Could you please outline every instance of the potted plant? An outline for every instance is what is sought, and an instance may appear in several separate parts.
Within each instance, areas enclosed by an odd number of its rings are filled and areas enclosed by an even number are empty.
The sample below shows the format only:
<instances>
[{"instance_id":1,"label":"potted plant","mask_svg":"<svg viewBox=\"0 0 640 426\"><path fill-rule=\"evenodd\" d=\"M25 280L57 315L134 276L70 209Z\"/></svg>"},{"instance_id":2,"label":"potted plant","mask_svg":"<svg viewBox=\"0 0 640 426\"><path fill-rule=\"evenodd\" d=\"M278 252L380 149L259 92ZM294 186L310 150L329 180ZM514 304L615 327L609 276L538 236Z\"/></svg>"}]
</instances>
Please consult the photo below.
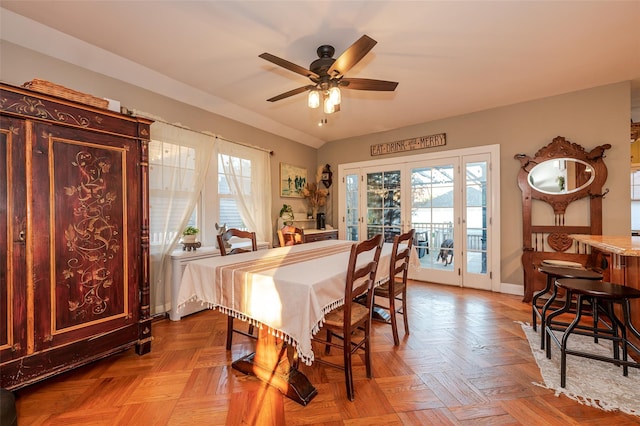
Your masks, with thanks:
<instances>
[{"instance_id":1,"label":"potted plant","mask_svg":"<svg viewBox=\"0 0 640 426\"><path fill-rule=\"evenodd\" d=\"M287 204L283 204L283 206L281 209L279 214L282 219L284 224L286 225L290 225L293 223L294 217L292 206Z\"/></svg>"},{"instance_id":2,"label":"potted plant","mask_svg":"<svg viewBox=\"0 0 640 426\"><path fill-rule=\"evenodd\" d=\"M200 231L197 227L191 226L187 226L184 230L182 234L182 242L185 243L195 243L196 241L196 236Z\"/></svg>"}]
</instances>

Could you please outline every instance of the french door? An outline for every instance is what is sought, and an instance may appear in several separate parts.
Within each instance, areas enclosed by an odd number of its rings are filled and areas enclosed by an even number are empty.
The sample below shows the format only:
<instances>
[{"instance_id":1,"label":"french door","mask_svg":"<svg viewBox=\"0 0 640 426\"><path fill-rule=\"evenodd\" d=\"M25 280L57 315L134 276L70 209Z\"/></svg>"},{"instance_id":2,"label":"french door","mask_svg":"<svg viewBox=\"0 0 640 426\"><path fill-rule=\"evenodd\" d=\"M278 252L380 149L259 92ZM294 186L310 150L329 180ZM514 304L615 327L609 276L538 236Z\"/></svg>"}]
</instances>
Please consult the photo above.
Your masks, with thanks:
<instances>
[{"instance_id":1,"label":"french door","mask_svg":"<svg viewBox=\"0 0 640 426\"><path fill-rule=\"evenodd\" d=\"M429 160L416 161L406 164L406 172L409 184L407 200L410 204L408 209L409 219L408 229L416 229L416 235L414 240L420 261L420 268L412 272L412 278L446 284L462 285L462 276L460 268L462 248L460 211L459 180L460 159L456 157Z\"/></svg>"},{"instance_id":2,"label":"french door","mask_svg":"<svg viewBox=\"0 0 640 426\"><path fill-rule=\"evenodd\" d=\"M391 242L394 236L413 228L416 232L414 242L420 265L412 270L410 276L414 279L490 290L499 286L499 273L494 273L499 267L499 261L492 256L499 253L499 229L494 226L493 213L498 202L498 180L490 175L492 156L497 157L497 148L475 154L473 150L455 150L458 155L418 156L390 159L388 165L378 161L339 166L339 172L342 177L340 189L340 238L357 241L365 239L379 233L383 235L386 242Z\"/></svg>"}]
</instances>

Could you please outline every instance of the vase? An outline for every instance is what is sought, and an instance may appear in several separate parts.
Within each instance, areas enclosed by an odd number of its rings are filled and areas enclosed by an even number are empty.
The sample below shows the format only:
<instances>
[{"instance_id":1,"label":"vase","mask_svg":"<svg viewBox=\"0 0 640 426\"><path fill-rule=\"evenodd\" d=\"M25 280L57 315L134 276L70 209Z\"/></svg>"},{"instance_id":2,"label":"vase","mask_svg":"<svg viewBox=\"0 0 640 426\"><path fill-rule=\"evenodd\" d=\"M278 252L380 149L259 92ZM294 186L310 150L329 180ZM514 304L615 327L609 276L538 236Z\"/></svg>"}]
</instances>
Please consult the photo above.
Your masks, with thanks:
<instances>
[{"instance_id":1,"label":"vase","mask_svg":"<svg viewBox=\"0 0 640 426\"><path fill-rule=\"evenodd\" d=\"M183 243L195 243L196 241L196 235L183 235L182 240Z\"/></svg>"},{"instance_id":2,"label":"vase","mask_svg":"<svg viewBox=\"0 0 640 426\"><path fill-rule=\"evenodd\" d=\"M284 212L281 216L284 225L291 225L293 222L294 218L294 214L291 212Z\"/></svg>"}]
</instances>

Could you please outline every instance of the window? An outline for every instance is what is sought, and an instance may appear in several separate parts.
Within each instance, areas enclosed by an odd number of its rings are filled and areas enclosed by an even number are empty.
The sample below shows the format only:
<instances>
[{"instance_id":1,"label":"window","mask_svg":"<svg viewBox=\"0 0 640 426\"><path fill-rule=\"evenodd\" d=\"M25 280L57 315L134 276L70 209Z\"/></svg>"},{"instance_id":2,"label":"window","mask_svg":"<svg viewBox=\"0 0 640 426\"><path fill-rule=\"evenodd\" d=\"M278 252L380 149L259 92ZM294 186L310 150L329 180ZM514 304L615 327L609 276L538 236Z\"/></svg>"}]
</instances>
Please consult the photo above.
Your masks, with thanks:
<instances>
[{"instance_id":1,"label":"window","mask_svg":"<svg viewBox=\"0 0 640 426\"><path fill-rule=\"evenodd\" d=\"M152 313L164 312L170 309L169 286L170 280L166 280L171 253L183 229L189 224L199 227L199 209L195 208L205 179L215 143L215 137L156 120L151 126L151 140L149 144L149 209L151 306Z\"/></svg>"},{"instance_id":2,"label":"window","mask_svg":"<svg viewBox=\"0 0 640 426\"><path fill-rule=\"evenodd\" d=\"M226 224L228 228L237 228L246 230L247 228L241 216L236 196L232 192L230 185L225 174L225 169L232 167L236 172L236 176L240 183L242 189L242 193L250 197L252 189L251 182L251 160L220 154L218 154L218 175L217 184L219 223Z\"/></svg>"},{"instance_id":3,"label":"window","mask_svg":"<svg viewBox=\"0 0 640 426\"><path fill-rule=\"evenodd\" d=\"M165 232L167 222L172 223L179 223L192 197L191 192L187 185L192 182L195 171L195 149L166 142L154 140L149 144L149 165L151 178L149 182L150 200L150 245L165 245L175 237L179 230L175 229ZM199 226L197 222L197 207L191 215L188 225ZM176 181L180 182L176 191L172 190ZM172 212L167 218L166 212Z\"/></svg>"},{"instance_id":4,"label":"window","mask_svg":"<svg viewBox=\"0 0 640 426\"><path fill-rule=\"evenodd\" d=\"M205 219L215 217L218 223L233 227L255 231L259 241L271 242L273 233L271 219L271 192L270 153L263 149L250 147L218 139L216 160L210 169L215 169L215 174L210 170L209 175L215 176L214 188L208 180L203 199ZM212 230L214 224L210 223L204 227ZM211 214L214 210L218 214Z\"/></svg>"},{"instance_id":5,"label":"window","mask_svg":"<svg viewBox=\"0 0 640 426\"><path fill-rule=\"evenodd\" d=\"M194 131L157 120L151 126L151 141L149 145L150 229L150 258L152 309L153 314L170 309L169 282L166 278L166 271L170 262L171 253L185 226L192 225L201 229L198 239L206 246L214 246L217 233L214 223L225 223L229 226L254 230L259 240L271 243L271 188L269 152L226 141L214 136Z\"/></svg>"}]
</instances>

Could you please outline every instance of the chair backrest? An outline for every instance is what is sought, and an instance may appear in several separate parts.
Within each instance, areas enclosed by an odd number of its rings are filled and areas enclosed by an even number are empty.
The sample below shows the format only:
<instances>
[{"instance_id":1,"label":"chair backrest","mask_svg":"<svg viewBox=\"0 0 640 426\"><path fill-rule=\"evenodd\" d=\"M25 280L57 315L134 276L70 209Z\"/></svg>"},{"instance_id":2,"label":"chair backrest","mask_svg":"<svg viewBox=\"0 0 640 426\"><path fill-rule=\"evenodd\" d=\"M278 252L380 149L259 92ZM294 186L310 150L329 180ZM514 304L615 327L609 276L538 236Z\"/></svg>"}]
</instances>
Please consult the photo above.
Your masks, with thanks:
<instances>
[{"instance_id":1,"label":"chair backrest","mask_svg":"<svg viewBox=\"0 0 640 426\"><path fill-rule=\"evenodd\" d=\"M224 232L217 235L218 247L219 247L221 256L225 256L230 254L234 254L244 252L257 251L257 243L256 236L255 232L247 231L240 230L235 228L230 228ZM251 250L242 248L235 248L231 250L225 246L225 242L233 237L244 239L249 239L251 242Z\"/></svg>"},{"instance_id":2,"label":"chair backrest","mask_svg":"<svg viewBox=\"0 0 640 426\"><path fill-rule=\"evenodd\" d=\"M278 235L279 243L281 247L304 243L304 230L290 225L286 225L277 231Z\"/></svg>"},{"instance_id":3,"label":"chair backrest","mask_svg":"<svg viewBox=\"0 0 640 426\"><path fill-rule=\"evenodd\" d=\"M371 310L373 301L373 291L377 269L384 239L380 233L370 239L353 245L351 249L345 286L344 325L350 324L351 306L354 299L366 293L367 295L367 302L366 306ZM366 255L370 255L373 252L372 260L368 262L364 265L358 266L359 260Z\"/></svg>"},{"instance_id":4,"label":"chair backrest","mask_svg":"<svg viewBox=\"0 0 640 426\"><path fill-rule=\"evenodd\" d=\"M410 256L414 240L415 233L415 229L412 229L408 232L394 237L393 246L390 260L389 283L389 290L393 295L393 287L398 274L402 273L402 279L406 284Z\"/></svg>"}]
</instances>

